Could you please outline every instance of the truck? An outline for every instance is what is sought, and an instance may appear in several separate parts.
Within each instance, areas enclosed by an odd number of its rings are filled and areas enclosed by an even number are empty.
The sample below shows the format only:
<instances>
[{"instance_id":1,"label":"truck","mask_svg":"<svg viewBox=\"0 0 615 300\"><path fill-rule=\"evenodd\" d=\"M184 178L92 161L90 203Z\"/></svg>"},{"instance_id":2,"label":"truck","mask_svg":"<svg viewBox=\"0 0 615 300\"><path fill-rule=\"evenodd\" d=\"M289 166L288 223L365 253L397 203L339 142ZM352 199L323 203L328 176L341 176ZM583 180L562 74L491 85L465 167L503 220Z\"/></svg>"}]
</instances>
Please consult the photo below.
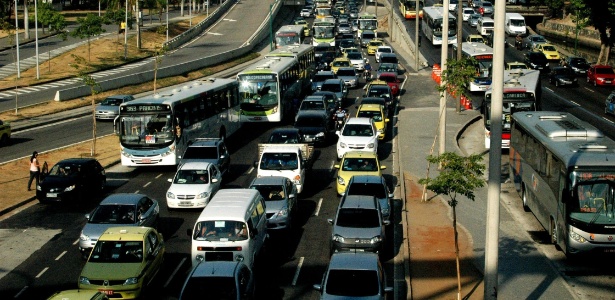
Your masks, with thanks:
<instances>
[{"instance_id":1,"label":"truck","mask_svg":"<svg viewBox=\"0 0 615 300\"><path fill-rule=\"evenodd\" d=\"M254 164L257 171L257 177L274 176L282 176L290 179L297 186L297 193L301 193L303 189L306 173L311 167L314 147L305 143L300 144L258 144L258 161Z\"/></svg>"}]
</instances>

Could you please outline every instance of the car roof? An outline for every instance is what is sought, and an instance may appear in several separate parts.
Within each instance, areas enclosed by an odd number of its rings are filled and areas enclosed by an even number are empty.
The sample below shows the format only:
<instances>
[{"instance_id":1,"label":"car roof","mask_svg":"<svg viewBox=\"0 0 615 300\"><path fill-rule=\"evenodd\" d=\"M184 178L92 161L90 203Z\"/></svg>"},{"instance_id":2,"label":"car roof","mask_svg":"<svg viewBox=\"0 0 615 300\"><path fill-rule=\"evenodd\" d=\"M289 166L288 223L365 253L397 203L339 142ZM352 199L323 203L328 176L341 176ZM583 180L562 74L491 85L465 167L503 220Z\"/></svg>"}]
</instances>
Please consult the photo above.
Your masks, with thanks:
<instances>
[{"instance_id":1,"label":"car roof","mask_svg":"<svg viewBox=\"0 0 615 300\"><path fill-rule=\"evenodd\" d=\"M258 177L254 179L250 185L250 187L256 185L283 185L286 183L287 177L279 176L266 176L262 177Z\"/></svg>"},{"instance_id":2,"label":"car roof","mask_svg":"<svg viewBox=\"0 0 615 300\"><path fill-rule=\"evenodd\" d=\"M372 124L372 120L371 118L361 117L350 117L346 122L346 124Z\"/></svg>"},{"instance_id":3,"label":"car roof","mask_svg":"<svg viewBox=\"0 0 615 300\"><path fill-rule=\"evenodd\" d=\"M378 204L375 200L375 196L359 195L346 195L341 203L340 208L349 208L372 209L378 209Z\"/></svg>"},{"instance_id":4,"label":"car roof","mask_svg":"<svg viewBox=\"0 0 615 300\"><path fill-rule=\"evenodd\" d=\"M358 109L358 111L381 111L382 109L383 108L379 105L375 104L361 104Z\"/></svg>"},{"instance_id":5,"label":"car roof","mask_svg":"<svg viewBox=\"0 0 615 300\"><path fill-rule=\"evenodd\" d=\"M92 161L96 161L96 159L92 158L69 158L60 161L56 164L75 164L82 165L88 163Z\"/></svg>"},{"instance_id":6,"label":"car roof","mask_svg":"<svg viewBox=\"0 0 615 300\"><path fill-rule=\"evenodd\" d=\"M378 254L369 252L335 252L331 257L329 264L329 269L342 270L353 270L357 269L366 270L378 270Z\"/></svg>"},{"instance_id":7,"label":"car roof","mask_svg":"<svg viewBox=\"0 0 615 300\"><path fill-rule=\"evenodd\" d=\"M377 154L373 152L369 151L349 151L344 154L343 159L348 158L373 158L377 159Z\"/></svg>"},{"instance_id":8,"label":"car roof","mask_svg":"<svg viewBox=\"0 0 615 300\"><path fill-rule=\"evenodd\" d=\"M314 117L323 118L327 118L326 113L325 111L321 110L299 110L297 114L297 119L301 118L302 117L309 117L313 118Z\"/></svg>"},{"instance_id":9,"label":"car roof","mask_svg":"<svg viewBox=\"0 0 615 300\"><path fill-rule=\"evenodd\" d=\"M318 75L334 75L336 74L332 71L319 71L315 74Z\"/></svg>"},{"instance_id":10,"label":"car roof","mask_svg":"<svg viewBox=\"0 0 615 300\"><path fill-rule=\"evenodd\" d=\"M154 228L145 227L129 226L121 226L119 227L111 227L106 229L104 233L100 236L99 240L108 241L116 241L121 240L128 241L143 240L145 235Z\"/></svg>"},{"instance_id":11,"label":"car roof","mask_svg":"<svg viewBox=\"0 0 615 300\"><path fill-rule=\"evenodd\" d=\"M397 74L396 74L392 72L384 72L380 73L379 77L393 77L397 78Z\"/></svg>"},{"instance_id":12,"label":"car roof","mask_svg":"<svg viewBox=\"0 0 615 300\"><path fill-rule=\"evenodd\" d=\"M127 193L116 193L108 196L100 202L100 205L123 204L135 204L141 199L147 196L143 194Z\"/></svg>"},{"instance_id":13,"label":"car roof","mask_svg":"<svg viewBox=\"0 0 615 300\"><path fill-rule=\"evenodd\" d=\"M353 67L340 67L338 70L339 73L339 70L351 70L355 71L356 69Z\"/></svg>"},{"instance_id":14,"label":"car roof","mask_svg":"<svg viewBox=\"0 0 615 300\"><path fill-rule=\"evenodd\" d=\"M189 147L195 147L202 146L200 147L207 146L215 146L223 142L223 140L218 138L198 138L194 140L193 140L192 144L189 145Z\"/></svg>"},{"instance_id":15,"label":"car roof","mask_svg":"<svg viewBox=\"0 0 615 300\"><path fill-rule=\"evenodd\" d=\"M309 95L302 101L323 101L325 100L325 96L323 95Z\"/></svg>"},{"instance_id":16,"label":"car roof","mask_svg":"<svg viewBox=\"0 0 615 300\"><path fill-rule=\"evenodd\" d=\"M380 184L384 181L384 177L383 176L373 175L354 175L350 180L348 186L352 183L362 184L371 183L375 183Z\"/></svg>"},{"instance_id":17,"label":"car roof","mask_svg":"<svg viewBox=\"0 0 615 300\"><path fill-rule=\"evenodd\" d=\"M179 169L182 170L204 170L208 168L211 164L210 162L200 161L188 161L180 166Z\"/></svg>"},{"instance_id":18,"label":"car roof","mask_svg":"<svg viewBox=\"0 0 615 300\"><path fill-rule=\"evenodd\" d=\"M299 129L291 127L287 127L283 128L277 128L272 131L271 134L278 133L299 133Z\"/></svg>"},{"instance_id":19,"label":"car roof","mask_svg":"<svg viewBox=\"0 0 615 300\"><path fill-rule=\"evenodd\" d=\"M343 80L339 78L334 78L336 79L326 79L323 84L331 83L335 83L339 84L341 80L342 83L343 81Z\"/></svg>"}]
</instances>

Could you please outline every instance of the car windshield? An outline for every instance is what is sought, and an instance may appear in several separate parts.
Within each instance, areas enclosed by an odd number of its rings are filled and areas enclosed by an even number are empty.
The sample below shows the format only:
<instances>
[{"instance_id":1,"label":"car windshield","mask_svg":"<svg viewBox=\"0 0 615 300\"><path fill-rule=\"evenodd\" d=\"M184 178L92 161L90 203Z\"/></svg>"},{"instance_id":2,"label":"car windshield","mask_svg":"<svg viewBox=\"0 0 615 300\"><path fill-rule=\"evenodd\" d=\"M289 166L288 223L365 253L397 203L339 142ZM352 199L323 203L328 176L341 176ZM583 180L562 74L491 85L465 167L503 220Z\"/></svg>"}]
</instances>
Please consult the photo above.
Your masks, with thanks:
<instances>
[{"instance_id":1,"label":"car windshield","mask_svg":"<svg viewBox=\"0 0 615 300\"><path fill-rule=\"evenodd\" d=\"M378 69L379 72L393 72L395 73L397 71L396 66L395 64L389 63L381 63Z\"/></svg>"},{"instance_id":2,"label":"car windshield","mask_svg":"<svg viewBox=\"0 0 615 300\"><path fill-rule=\"evenodd\" d=\"M369 111L361 110L363 111L359 111L357 117L364 117L371 118L376 122L380 122L383 120L382 115L380 111Z\"/></svg>"},{"instance_id":3,"label":"car windshield","mask_svg":"<svg viewBox=\"0 0 615 300\"><path fill-rule=\"evenodd\" d=\"M320 127L324 126L323 123L323 118L316 117L310 116L299 116L296 121L295 124L296 127Z\"/></svg>"},{"instance_id":4,"label":"car windshield","mask_svg":"<svg viewBox=\"0 0 615 300\"><path fill-rule=\"evenodd\" d=\"M323 82L328 79L334 79L335 77L335 75L333 74L316 74L313 79L314 82Z\"/></svg>"},{"instance_id":5,"label":"car windshield","mask_svg":"<svg viewBox=\"0 0 615 300\"><path fill-rule=\"evenodd\" d=\"M362 33L362 34L361 38L364 39L371 39L375 38L375 34L371 33Z\"/></svg>"},{"instance_id":6,"label":"car windshield","mask_svg":"<svg viewBox=\"0 0 615 300\"><path fill-rule=\"evenodd\" d=\"M386 102L385 101L383 98L378 98L376 99L365 99L361 100L361 104L375 104L384 106Z\"/></svg>"},{"instance_id":7,"label":"car windshield","mask_svg":"<svg viewBox=\"0 0 615 300\"><path fill-rule=\"evenodd\" d=\"M95 245L89 258L88 263L141 263L143 260L143 241L98 241Z\"/></svg>"},{"instance_id":8,"label":"car windshield","mask_svg":"<svg viewBox=\"0 0 615 300\"><path fill-rule=\"evenodd\" d=\"M334 61L332 62L332 66L339 67L348 67L350 66L350 62L345 60L340 60L342 61Z\"/></svg>"},{"instance_id":9,"label":"car windshield","mask_svg":"<svg viewBox=\"0 0 615 300\"><path fill-rule=\"evenodd\" d=\"M344 129L341 135L348 136L365 136L363 137L373 136L374 134L372 130L372 126L365 124L349 124L344 127Z\"/></svg>"},{"instance_id":10,"label":"car windshield","mask_svg":"<svg viewBox=\"0 0 615 300\"><path fill-rule=\"evenodd\" d=\"M276 132L272 133L268 141L270 143L285 143L290 144L299 143L297 134L293 133L274 133Z\"/></svg>"},{"instance_id":11,"label":"car windshield","mask_svg":"<svg viewBox=\"0 0 615 300\"><path fill-rule=\"evenodd\" d=\"M371 41L369 44L369 46L379 46L383 45L383 42L379 41Z\"/></svg>"},{"instance_id":12,"label":"car windshield","mask_svg":"<svg viewBox=\"0 0 615 300\"><path fill-rule=\"evenodd\" d=\"M381 53L392 53L392 49L387 47L379 47L377 51Z\"/></svg>"},{"instance_id":13,"label":"car windshield","mask_svg":"<svg viewBox=\"0 0 615 300\"><path fill-rule=\"evenodd\" d=\"M547 41L543 38L545 37L539 36L533 36L531 39L532 41L536 43L537 42L545 42Z\"/></svg>"},{"instance_id":14,"label":"car windshield","mask_svg":"<svg viewBox=\"0 0 615 300\"><path fill-rule=\"evenodd\" d=\"M481 37L472 37L468 40L471 42L476 42L483 43L484 41L485 40Z\"/></svg>"},{"instance_id":15,"label":"car windshield","mask_svg":"<svg viewBox=\"0 0 615 300\"><path fill-rule=\"evenodd\" d=\"M387 88L383 87L374 86L370 88L367 95L369 97L389 97L389 91Z\"/></svg>"},{"instance_id":16,"label":"car windshield","mask_svg":"<svg viewBox=\"0 0 615 300\"><path fill-rule=\"evenodd\" d=\"M321 91L341 92L342 92L342 86L339 84L323 84L321 88Z\"/></svg>"},{"instance_id":17,"label":"car windshield","mask_svg":"<svg viewBox=\"0 0 615 300\"><path fill-rule=\"evenodd\" d=\"M587 61L583 58L572 58L570 61L571 64L576 64L578 65L587 64Z\"/></svg>"},{"instance_id":18,"label":"car windshield","mask_svg":"<svg viewBox=\"0 0 615 300\"><path fill-rule=\"evenodd\" d=\"M544 54L540 53L531 53L530 55L530 59L535 62L538 63L546 63L547 61L547 60Z\"/></svg>"},{"instance_id":19,"label":"car windshield","mask_svg":"<svg viewBox=\"0 0 615 300\"><path fill-rule=\"evenodd\" d=\"M286 195L284 194L284 190L282 185L255 185L257 186L253 186L250 188L258 190L259 192L266 201L275 201L284 200Z\"/></svg>"},{"instance_id":20,"label":"car windshield","mask_svg":"<svg viewBox=\"0 0 615 300\"><path fill-rule=\"evenodd\" d=\"M337 226L345 227L360 228L371 228L380 226L380 222L378 216L378 212L376 209L354 208L340 208L339 211L336 222Z\"/></svg>"},{"instance_id":21,"label":"car windshield","mask_svg":"<svg viewBox=\"0 0 615 300\"><path fill-rule=\"evenodd\" d=\"M191 277L188 281L181 295L181 299L192 300L203 299L205 294L210 299L219 299L224 300L237 299L235 281L234 277Z\"/></svg>"},{"instance_id":22,"label":"car windshield","mask_svg":"<svg viewBox=\"0 0 615 300\"><path fill-rule=\"evenodd\" d=\"M182 157L182 159L218 159L217 148L212 146L210 147L188 147L184 153Z\"/></svg>"},{"instance_id":23,"label":"car windshield","mask_svg":"<svg viewBox=\"0 0 615 300\"><path fill-rule=\"evenodd\" d=\"M554 73L558 75L572 75L574 74L571 69L567 68L566 68L555 69Z\"/></svg>"},{"instance_id":24,"label":"car windshield","mask_svg":"<svg viewBox=\"0 0 615 300\"><path fill-rule=\"evenodd\" d=\"M260 169L265 170L294 170L298 168L298 161L296 153L263 153L260 164Z\"/></svg>"},{"instance_id":25,"label":"car windshield","mask_svg":"<svg viewBox=\"0 0 615 300\"><path fill-rule=\"evenodd\" d=\"M350 52L347 54L347 58L351 59L352 60L358 60L362 59L362 57L360 53L358 52ZM339 76L339 73L338 74Z\"/></svg>"},{"instance_id":26,"label":"car windshield","mask_svg":"<svg viewBox=\"0 0 615 300\"><path fill-rule=\"evenodd\" d=\"M106 106L118 106L122 103L122 99L114 98L105 98L101 103L101 105Z\"/></svg>"},{"instance_id":27,"label":"car windshield","mask_svg":"<svg viewBox=\"0 0 615 300\"><path fill-rule=\"evenodd\" d=\"M342 171L367 171L369 172L378 171L378 167L377 162L375 158L346 158L342 164Z\"/></svg>"},{"instance_id":28,"label":"car windshield","mask_svg":"<svg viewBox=\"0 0 615 300\"><path fill-rule=\"evenodd\" d=\"M205 184L209 183L209 178L207 170L186 170L180 169L177 173L173 181L174 184Z\"/></svg>"},{"instance_id":29,"label":"car windshield","mask_svg":"<svg viewBox=\"0 0 615 300\"><path fill-rule=\"evenodd\" d=\"M135 224L136 206L134 205L125 205L111 204L109 205L102 205L98 206L94 212L90 216L88 223L99 224Z\"/></svg>"},{"instance_id":30,"label":"car windshield","mask_svg":"<svg viewBox=\"0 0 615 300\"><path fill-rule=\"evenodd\" d=\"M327 279L325 292L331 295L357 297L377 295L379 290L379 281L377 271L373 270L330 270Z\"/></svg>"},{"instance_id":31,"label":"car windshield","mask_svg":"<svg viewBox=\"0 0 615 300\"><path fill-rule=\"evenodd\" d=\"M341 69L337 71L337 76L356 76L356 73L354 69Z\"/></svg>"},{"instance_id":32,"label":"car windshield","mask_svg":"<svg viewBox=\"0 0 615 300\"><path fill-rule=\"evenodd\" d=\"M302 101L302 103L300 107L300 110L325 110L324 102L322 101Z\"/></svg>"},{"instance_id":33,"label":"car windshield","mask_svg":"<svg viewBox=\"0 0 615 300\"><path fill-rule=\"evenodd\" d=\"M217 241L232 240L230 241L248 240L248 230L245 222L240 221L218 220L213 221L201 221L196 223L194 232L193 233L193 239L200 240Z\"/></svg>"},{"instance_id":34,"label":"car windshield","mask_svg":"<svg viewBox=\"0 0 615 300\"><path fill-rule=\"evenodd\" d=\"M381 75L381 76L377 79L382 80L388 83L395 83L397 80L396 76Z\"/></svg>"},{"instance_id":35,"label":"car windshield","mask_svg":"<svg viewBox=\"0 0 615 300\"><path fill-rule=\"evenodd\" d=\"M381 199L387 197L385 190L382 184L376 183L354 183L348 186L347 195L362 195L373 196Z\"/></svg>"},{"instance_id":36,"label":"car windshield","mask_svg":"<svg viewBox=\"0 0 615 300\"><path fill-rule=\"evenodd\" d=\"M543 45L543 50L546 51L556 51L556 50L554 46L546 45L544 47Z\"/></svg>"},{"instance_id":37,"label":"car windshield","mask_svg":"<svg viewBox=\"0 0 615 300\"><path fill-rule=\"evenodd\" d=\"M72 164L55 164L49 172L49 175L55 176L66 177L73 177L77 175L80 171L81 167L80 165Z\"/></svg>"}]
</instances>

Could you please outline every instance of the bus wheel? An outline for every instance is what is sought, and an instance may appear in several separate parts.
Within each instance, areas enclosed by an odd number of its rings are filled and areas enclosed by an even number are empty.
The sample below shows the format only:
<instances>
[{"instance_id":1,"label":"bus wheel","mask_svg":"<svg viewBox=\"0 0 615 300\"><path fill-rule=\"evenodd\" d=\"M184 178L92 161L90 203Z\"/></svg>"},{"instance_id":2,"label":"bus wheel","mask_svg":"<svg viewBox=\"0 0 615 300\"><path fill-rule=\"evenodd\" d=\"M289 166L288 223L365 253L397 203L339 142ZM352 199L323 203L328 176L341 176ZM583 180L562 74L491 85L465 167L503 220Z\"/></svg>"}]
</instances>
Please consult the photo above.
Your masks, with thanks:
<instances>
[{"instance_id":1,"label":"bus wheel","mask_svg":"<svg viewBox=\"0 0 615 300\"><path fill-rule=\"evenodd\" d=\"M530 210L530 209L527 204L528 199L527 198L527 194L525 185L523 185L522 188L522 203L524 211L529 212Z\"/></svg>"}]
</instances>

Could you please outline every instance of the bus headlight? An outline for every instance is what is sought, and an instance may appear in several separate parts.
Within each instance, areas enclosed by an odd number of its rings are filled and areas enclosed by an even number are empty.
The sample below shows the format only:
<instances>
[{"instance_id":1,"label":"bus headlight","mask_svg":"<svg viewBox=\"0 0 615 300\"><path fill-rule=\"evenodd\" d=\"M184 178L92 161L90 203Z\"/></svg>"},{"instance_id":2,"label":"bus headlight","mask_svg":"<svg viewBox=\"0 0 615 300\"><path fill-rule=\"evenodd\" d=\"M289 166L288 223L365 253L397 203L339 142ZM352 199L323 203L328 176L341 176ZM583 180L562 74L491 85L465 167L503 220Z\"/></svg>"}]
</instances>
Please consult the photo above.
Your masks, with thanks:
<instances>
[{"instance_id":1,"label":"bus headlight","mask_svg":"<svg viewBox=\"0 0 615 300\"><path fill-rule=\"evenodd\" d=\"M570 237L574 240L580 243L584 243L588 241L585 238L578 234L573 231L570 231Z\"/></svg>"},{"instance_id":2,"label":"bus headlight","mask_svg":"<svg viewBox=\"0 0 615 300\"><path fill-rule=\"evenodd\" d=\"M82 284L86 285L90 285L92 283L90 283L88 278L83 276L80 276L79 279L79 283Z\"/></svg>"},{"instance_id":3,"label":"bus headlight","mask_svg":"<svg viewBox=\"0 0 615 300\"><path fill-rule=\"evenodd\" d=\"M340 142L339 144L340 148L346 148L346 144L344 142Z\"/></svg>"},{"instance_id":4,"label":"bus headlight","mask_svg":"<svg viewBox=\"0 0 615 300\"><path fill-rule=\"evenodd\" d=\"M376 236L371 239L370 240L370 244L374 244L382 242L382 236Z\"/></svg>"},{"instance_id":5,"label":"bus headlight","mask_svg":"<svg viewBox=\"0 0 615 300\"><path fill-rule=\"evenodd\" d=\"M75 189L76 185L72 185L67 187L66 187L64 191L67 192L71 191Z\"/></svg>"},{"instance_id":6,"label":"bus headlight","mask_svg":"<svg viewBox=\"0 0 615 300\"><path fill-rule=\"evenodd\" d=\"M325 133L324 132L320 132L316 134L316 137L324 137L325 135Z\"/></svg>"},{"instance_id":7,"label":"bus headlight","mask_svg":"<svg viewBox=\"0 0 615 300\"><path fill-rule=\"evenodd\" d=\"M370 149L374 148L375 144L373 143L369 143L367 146L367 148L371 148Z\"/></svg>"}]
</instances>

